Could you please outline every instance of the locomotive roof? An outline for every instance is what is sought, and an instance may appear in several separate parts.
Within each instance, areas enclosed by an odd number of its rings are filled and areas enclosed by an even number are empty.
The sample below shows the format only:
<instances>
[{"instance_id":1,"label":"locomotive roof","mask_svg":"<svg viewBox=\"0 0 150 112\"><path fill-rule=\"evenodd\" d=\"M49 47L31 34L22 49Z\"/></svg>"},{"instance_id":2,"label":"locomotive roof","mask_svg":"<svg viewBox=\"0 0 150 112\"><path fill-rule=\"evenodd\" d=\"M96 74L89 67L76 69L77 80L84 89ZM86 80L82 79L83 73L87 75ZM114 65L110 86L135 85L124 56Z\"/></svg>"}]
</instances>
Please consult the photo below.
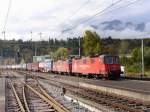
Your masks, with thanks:
<instances>
[{"instance_id":1,"label":"locomotive roof","mask_svg":"<svg viewBox=\"0 0 150 112\"><path fill-rule=\"evenodd\" d=\"M85 57L75 57L72 59L78 59L91 58L98 57L103 58L107 56L117 56L115 55L110 55L105 54L101 55L92 57L89 56Z\"/></svg>"},{"instance_id":2,"label":"locomotive roof","mask_svg":"<svg viewBox=\"0 0 150 112\"><path fill-rule=\"evenodd\" d=\"M110 55L104 54L99 56L102 57L102 58L106 56L118 56L116 55Z\"/></svg>"}]
</instances>

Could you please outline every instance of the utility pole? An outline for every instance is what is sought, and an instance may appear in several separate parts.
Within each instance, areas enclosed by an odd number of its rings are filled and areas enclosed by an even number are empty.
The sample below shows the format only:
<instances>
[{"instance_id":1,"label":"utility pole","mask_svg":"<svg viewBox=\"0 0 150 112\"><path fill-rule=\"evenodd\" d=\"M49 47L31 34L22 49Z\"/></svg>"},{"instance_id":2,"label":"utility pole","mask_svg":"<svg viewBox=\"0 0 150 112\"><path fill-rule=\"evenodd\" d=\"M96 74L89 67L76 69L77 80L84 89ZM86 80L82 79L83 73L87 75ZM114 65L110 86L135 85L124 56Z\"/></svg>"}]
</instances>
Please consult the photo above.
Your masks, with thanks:
<instances>
[{"instance_id":1,"label":"utility pole","mask_svg":"<svg viewBox=\"0 0 150 112\"><path fill-rule=\"evenodd\" d=\"M6 40L5 33L7 32L3 31L2 33L4 37L4 40Z\"/></svg>"},{"instance_id":2,"label":"utility pole","mask_svg":"<svg viewBox=\"0 0 150 112\"><path fill-rule=\"evenodd\" d=\"M142 38L141 45L142 57L142 76L144 76L144 49L143 40Z\"/></svg>"},{"instance_id":3,"label":"utility pole","mask_svg":"<svg viewBox=\"0 0 150 112\"><path fill-rule=\"evenodd\" d=\"M35 44L35 57L36 55L36 50L37 52L36 46Z\"/></svg>"},{"instance_id":4,"label":"utility pole","mask_svg":"<svg viewBox=\"0 0 150 112\"><path fill-rule=\"evenodd\" d=\"M79 58L81 55L81 43L80 36L78 37L79 39Z\"/></svg>"},{"instance_id":5,"label":"utility pole","mask_svg":"<svg viewBox=\"0 0 150 112\"><path fill-rule=\"evenodd\" d=\"M34 56L36 56L36 43L34 43ZM31 34L31 40L32 40L32 34L34 33L32 31L30 33ZM33 41L32 41L33 42Z\"/></svg>"},{"instance_id":6,"label":"utility pole","mask_svg":"<svg viewBox=\"0 0 150 112\"><path fill-rule=\"evenodd\" d=\"M40 33L42 32L38 33L40 37L39 43L40 45L41 47L41 45L42 33Z\"/></svg>"},{"instance_id":7,"label":"utility pole","mask_svg":"<svg viewBox=\"0 0 150 112\"><path fill-rule=\"evenodd\" d=\"M5 32L6 34L5 29L3 32L2 30L2 35L3 33L4 40L6 40ZM3 57L3 49L2 47L1 54L2 59Z\"/></svg>"},{"instance_id":8,"label":"utility pole","mask_svg":"<svg viewBox=\"0 0 150 112\"><path fill-rule=\"evenodd\" d=\"M40 45L41 45L42 33L41 32L39 33L40 39Z\"/></svg>"},{"instance_id":9,"label":"utility pole","mask_svg":"<svg viewBox=\"0 0 150 112\"><path fill-rule=\"evenodd\" d=\"M32 39L32 34L33 32L32 31L30 32L31 36L31 41Z\"/></svg>"},{"instance_id":10,"label":"utility pole","mask_svg":"<svg viewBox=\"0 0 150 112\"><path fill-rule=\"evenodd\" d=\"M41 32L39 33L40 37L40 42L42 38L42 33Z\"/></svg>"}]
</instances>

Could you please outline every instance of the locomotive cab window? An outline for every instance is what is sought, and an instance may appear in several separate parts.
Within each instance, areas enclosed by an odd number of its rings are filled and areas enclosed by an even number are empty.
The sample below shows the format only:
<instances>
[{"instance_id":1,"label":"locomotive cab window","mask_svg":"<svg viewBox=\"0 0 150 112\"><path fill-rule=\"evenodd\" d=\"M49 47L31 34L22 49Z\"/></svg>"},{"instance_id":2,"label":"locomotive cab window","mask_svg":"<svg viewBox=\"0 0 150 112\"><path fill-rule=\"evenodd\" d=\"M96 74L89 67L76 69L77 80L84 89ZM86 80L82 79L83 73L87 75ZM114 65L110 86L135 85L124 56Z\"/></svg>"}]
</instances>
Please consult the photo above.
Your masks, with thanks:
<instances>
[{"instance_id":1,"label":"locomotive cab window","mask_svg":"<svg viewBox=\"0 0 150 112\"><path fill-rule=\"evenodd\" d=\"M105 56L107 57L104 57L104 63L107 64L113 64L113 57L109 56Z\"/></svg>"},{"instance_id":2,"label":"locomotive cab window","mask_svg":"<svg viewBox=\"0 0 150 112\"><path fill-rule=\"evenodd\" d=\"M116 56L114 58L114 64L119 64L119 58L120 57Z\"/></svg>"},{"instance_id":3,"label":"locomotive cab window","mask_svg":"<svg viewBox=\"0 0 150 112\"><path fill-rule=\"evenodd\" d=\"M84 65L85 63L86 65L86 59L85 58L82 60Z\"/></svg>"}]
</instances>

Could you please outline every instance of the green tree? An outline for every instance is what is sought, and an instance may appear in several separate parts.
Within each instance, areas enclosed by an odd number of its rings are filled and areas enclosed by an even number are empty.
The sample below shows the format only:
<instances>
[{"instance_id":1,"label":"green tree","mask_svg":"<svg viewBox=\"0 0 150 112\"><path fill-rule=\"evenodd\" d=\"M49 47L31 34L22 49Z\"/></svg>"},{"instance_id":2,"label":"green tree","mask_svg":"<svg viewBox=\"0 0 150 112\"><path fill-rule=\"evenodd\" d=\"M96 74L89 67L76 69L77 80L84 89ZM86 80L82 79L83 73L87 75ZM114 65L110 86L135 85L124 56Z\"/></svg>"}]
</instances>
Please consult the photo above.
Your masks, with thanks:
<instances>
[{"instance_id":1,"label":"green tree","mask_svg":"<svg viewBox=\"0 0 150 112\"><path fill-rule=\"evenodd\" d=\"M25 62L25 61L22 57L20 64L24 64Z\"/></svg>"},{"instance_id":2,"label":"green tree","mask_svg":"<svg viewBox=\"0 0 150 112\"><path fill-rule=\"evenodd\" d=\"M85 34L83 40L83 46L84 52L86 56L91 56L98 55L102 53L102 43L99 35L95 32L92 32L88 30L84 32L86 33Z\"/></svg>"},{"instance_id":3,"label":"green tree","mask_svg":"<svg viewBox=\"0 0 150 112\"><path fill-rule=\"evenodd\" d=\"M56 52L49 52L50 58L56 60L57 60L57 56Z\"/></svg>"},{"instance_id":4,"label":"green tree","mask_svg":"<svg viewBox=\"0 0 150 112\"><path fill-rule=\"evenodd\" d=\"M131 55L132 57L133 62L140 62L141 60L141 50L138 48L134 48L132 51Z\"/></svg>"},{"instance_id":5,"label":"green tree","mask_svg":"<svg viewBox=\"0 0 150 112\"><path fill-rule=\"evenodd\" d=\"M144 50L144 57L145 61L144 59L145 63L145 66L150 66L150 48L148 47L147 46Z\"/></svg>"},{"instance_id":6,"label":"green tree","mask_svg":"<svg viewBox=\"0 0 150 112\"><path fill-rule=\"evenodd\" d=\"M58 58L56 59L66 59L68 57L69 53L68 49L66 48L62 48L64 47L60 48L59 48L54 55Z\"/></svg>"},{"instance_id":7,"label":"green tree","mask_svg":"<svg viewBox=\"0 0 150 112\"><path fill-rule=\"evenodd\" d=\"M121 55L122 54L126 54L128 50L129 44L130 43L124 40L121 41L120 50L119 49Z\"/></svg>"},{"instance_id":8,"label":"green tree","mask_svg":"<svg viewBox=\"0 0 150 112\"><path fill-rule=\"evenodd\" d=\"M123 55L121 56L120 57L120 61L121 65L129 67L127 66L129 66L133 64L132 58L128 57L124 55Z\"/></svg>"},{"instance_id":9,"label":"green tree","mask_svg":"<svg viewBox=\"0 0 150 112\"><path fill-rule=\"evenodd\" d=\"M23 56L25 63L31 63L32 61L33 55L33 51L30 49L25 49L22 51L23 55Z\"/></svg>"}]
</instances>

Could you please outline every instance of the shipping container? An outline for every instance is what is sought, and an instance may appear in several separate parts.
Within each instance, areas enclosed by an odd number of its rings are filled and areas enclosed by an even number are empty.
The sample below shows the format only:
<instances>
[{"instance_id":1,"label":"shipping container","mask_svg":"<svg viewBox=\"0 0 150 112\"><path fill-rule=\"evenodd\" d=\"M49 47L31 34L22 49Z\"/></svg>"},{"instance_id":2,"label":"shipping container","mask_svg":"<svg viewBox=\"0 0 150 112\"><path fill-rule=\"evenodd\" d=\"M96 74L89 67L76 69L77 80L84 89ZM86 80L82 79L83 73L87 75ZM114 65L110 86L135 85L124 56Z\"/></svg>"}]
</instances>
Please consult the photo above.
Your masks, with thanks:
<instances>
[{"instance_id":1,"label":"shipping container","mask_svg":"<svg viewBox=\"0 0 150 112\"><path fill-rule=\"evenodd\" d=\"M39 63L37 62L35 63L30 64L32 65L32 71L36 71L34 72L39 71Z\"/></svg>"}]
</instances>

